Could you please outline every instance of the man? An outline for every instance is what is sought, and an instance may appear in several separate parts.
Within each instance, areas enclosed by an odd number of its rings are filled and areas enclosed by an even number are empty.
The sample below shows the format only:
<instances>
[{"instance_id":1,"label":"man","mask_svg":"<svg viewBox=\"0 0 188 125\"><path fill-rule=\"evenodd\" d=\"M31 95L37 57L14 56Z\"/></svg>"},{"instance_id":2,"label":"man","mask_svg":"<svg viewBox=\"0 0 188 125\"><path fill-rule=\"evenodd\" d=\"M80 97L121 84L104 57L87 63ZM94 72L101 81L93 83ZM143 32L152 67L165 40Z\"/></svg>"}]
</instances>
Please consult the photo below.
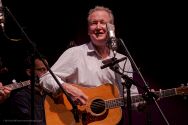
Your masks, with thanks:
<instances>
[{"instance_id":1,"label":"man","mask_svg":"<svg viewBox=\"0 0 188 125\"><path fill-rule=\"evenodd\" d=\"M120 92L123 92L121 82L121 77L117 77L117 74L108 67L102 70L101 67L107 61L114 57L114 53L108 46L109 37L106 25L108 24L114 24L114 17L110 9L100 6L96 6L95 8L90 10L87 20L88 20L88 34L90 37L90 42L79 46L73 47L65 51L51 68L53 72L57 77L62 86L76 104L81 105L87 105L89 97L79 88L73 85L75 84L87 87L97 87L105 84L106 83L113 84L113 85L117 83ZM45 75L41 77L41 84L47 91L52 93L55 95L59 94L61 90L59 86L50 74L46 73ZM130 62L128 58L118 64L121 71L125 71L124 74L130 77L134 76L133 75L133 70ZM131 94L138 94L137 88L133 85L131 88ZM126 56L119 53L115 53L117 60ZM112 124L116 124L116 122L112 120Z\"/></svg>"},{"instance_id":2,"label":"man","mask_svg":"<svg viewBox=\"0 0 188 125\"><path fill-rule=\"evenodd\" d=\"M34 87L35 86L34 92L31 91L31 86L29 86L22 88L12 95L11 100L11 105L10 109L11 113L11 118L8 119L11 119L7 121L8 124L13 123L11 124L35 125L46 125L45 113L44 106L44 102L46 94L43 91L39 86L38 84L38 80L37 79L41 77L43 74L47 72L47 69L40 58L37 56L29 56L25 61L25 71L26 75L25 79L28 80L33 80L32 77L33 73L32 75L33 72L35 76L36 77L34 83L35 83ZM32 94L34 94L34 100L32 100ZM32 119L32 113L34 113L34 119ZM44 58L43 58L46 63L47 65L47 60ZM32 108L33 103L34 101L34 107L32 111ZM34 60L34 64L33 62Z\"/></svg>"}]
</instances>

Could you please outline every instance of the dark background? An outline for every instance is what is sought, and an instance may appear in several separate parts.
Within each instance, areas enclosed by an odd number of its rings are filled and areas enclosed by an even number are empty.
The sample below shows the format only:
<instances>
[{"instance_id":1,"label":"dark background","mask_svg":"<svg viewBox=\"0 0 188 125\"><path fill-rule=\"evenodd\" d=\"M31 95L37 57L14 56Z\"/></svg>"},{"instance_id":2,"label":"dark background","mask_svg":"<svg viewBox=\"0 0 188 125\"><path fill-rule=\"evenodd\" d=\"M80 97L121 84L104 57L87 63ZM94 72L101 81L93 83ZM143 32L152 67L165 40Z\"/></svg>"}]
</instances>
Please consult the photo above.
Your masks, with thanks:
<instances>
[{"instance_id":1,"label":"dark background","mask_svg":"<svg viewBox=\"0 0 188 125\"><path fill-rule=\"evenodd\" d=\"M116 33L116 37L122 38L130 53L141 72L148 85L152 88L159 89L159 88L164 89L178 87L182 84L187 84L188 80L187 75L188 66L187 55L187 11L188 13L186 2L180 1L165 1L138 1L108 0L84 0L76 1L72 0L66 1L28 0L4 0L2 4L10 10L5 9L5 27L6 33L9 38L22 39L20 42L9 41L13 44L26 45L28 47L29 42L26 38L22 31L26 33L31 42L36 43L37 48L41 53L49 58L50 65L52 65L62 53L68 47L70 42L75 41L78 45L88 40L87 31L87 20L86 20L89 9L97 5L103 5L109 7L113 12L115 17ZM186 116L188 111L187 104L187 100L185 100L181 97L171 97L160 101L159 103L161 107L170 123L176 125L187 125L188 121ZM154 123L159 124L165 124L156 107L154 106L151 116L154 117ZM146 119L142 112L141 114L135 114L139 116L133 120L140 121L139 124L145 124ZM141 81L140 84L144 84ZM13 16L9 13L11 12Z\"/></svg>"}]
</instances>

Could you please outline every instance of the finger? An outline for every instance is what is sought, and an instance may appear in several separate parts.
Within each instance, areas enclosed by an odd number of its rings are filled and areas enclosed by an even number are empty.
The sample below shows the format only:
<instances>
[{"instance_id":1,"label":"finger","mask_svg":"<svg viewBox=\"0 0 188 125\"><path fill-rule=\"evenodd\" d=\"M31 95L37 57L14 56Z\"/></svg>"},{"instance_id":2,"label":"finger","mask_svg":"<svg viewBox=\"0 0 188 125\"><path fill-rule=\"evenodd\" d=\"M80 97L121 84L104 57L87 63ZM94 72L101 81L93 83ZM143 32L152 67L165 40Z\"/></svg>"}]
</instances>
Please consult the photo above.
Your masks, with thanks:
<instances>
[{"instance_id":1,"label":"finger","mask_svg":"<svg viewBox=\"0 0 188 125\"><path fill-rule=\"evenodd\" d=\"M5 95L10 94L11 91L6 89L4 89L4 93Z\"/></svg>"},{"instance_id":2,"label":"finger","mask_svg":"<svg viewBox=\"0 0 188 125\"><path fill-rule=\"evenodd\" d=\"M155 90L153 89L149 90L152 92L155 92Z\"/></svg>"},{"instance_id":3,"label":"finger","mask_svg":"<svg viewBox=\"0 0 188 125\"><path fill-rule=\"evenodd\" d=\"M81 104L85 105L88 99L88 96L86 94L82 93L79 97L79 99L81 103Z\"/></svg>"},{"instance_id":4,"label":"finger","mask_svg":"<svg viewBox=\"0 0 188 125\"><path fill-rule=\"evenodd\" d=\"M86 100L85 100L81 98L80 98L76 100L76 103L79 105L85 105L86 104Z\"/></svg>"},{"instance_id":5,"label":"finger","mask_svg":"<svg viewBox=\"0 0 188 125\"><path fill-rule=\"evenodd\" d=\"M0 87L2 87L2 83L0 81Z\"/></svg>"},{"instance_id":6,"label":"finger","mask_svg":"<svg viewBox=\"0 0 188 125\"><path fill-rule=\"evenodd\" d=\"M81 105L85 105L87 101L87 98L82 96L75 96L73 99L75 103Z\"/></svg>"},{"instance_id":7,"label":"finger","mask_svg":"<svg viewBox=\"0 0 188 125\"><path fill-rule=\"evenodd\" d=\"M86 101L88 100L88 96L84 94L80 96L80 98Z\"/></svg>"},{"instance_id":8,"label":"finger","mask_svg":"<svg viewBox=\"0 0 188 125\"><path fill-rule=\"evenodd\" d=\"M0 95L3 96L5 95L5 93L1 88L0 90Z\"/></svg>"},{"instance_id":9,"label":"finger","mask_svg":"<svg viewBox=\"0 0 188 125\"><path fill-rule=\"evenodd\" d=\"M4 87L4 91L7 90L5 91L9 91L13 90L9 87Z\"/></svg>"}]
</instances>

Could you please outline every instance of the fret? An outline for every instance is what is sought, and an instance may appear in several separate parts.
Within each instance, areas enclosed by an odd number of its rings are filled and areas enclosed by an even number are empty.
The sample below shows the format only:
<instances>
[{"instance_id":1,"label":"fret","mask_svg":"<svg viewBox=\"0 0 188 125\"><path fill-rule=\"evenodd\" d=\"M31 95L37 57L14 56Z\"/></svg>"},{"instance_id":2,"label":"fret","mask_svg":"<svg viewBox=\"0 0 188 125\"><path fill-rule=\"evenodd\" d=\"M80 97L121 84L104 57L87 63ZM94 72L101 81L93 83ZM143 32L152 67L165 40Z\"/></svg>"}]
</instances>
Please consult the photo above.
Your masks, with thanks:
<instances>
[{"instance_id":1,"label":"fret","mask_svg":"<svg viewBox=\"0 0 188 125\"><path fill-rule=\"evenodd\" d=\"M20 88L25 86L30 85L30 80L27 80L27 81L16 83L14 83L7 85L6 86L11 88L12 90Z\"/></svg>"},{"instance_id":2,"label":"fret","mask_svg":"<svg viewBox=\"0 0 188 125\"><path fill-rule=\"evenodd\" d=\"M140 95L132 96L132 103L134 103L144 101L143 97L141 96L143 95L138 94Z\"/></svg>"},{"instance_id":3,"label":"fret","mask_svg":"<svg viewBox=\"0 0 188 125\"><path fill-rule=\"evenodd\" d=\"M166 90L162 90L161 93L162 98L163 97L167 97L176 95L176 93L175 89L168 89Z\"/></svg>"},{"instance_id":4,"label":"fret","mask_svg":"<svg viewBox=\"0 0 188 125\"><path fill-rule=\"evenodd\" d=\"M174 87L173 89L169 89L158 91L155 92L155 93L159 98L163 98L171 96L177 95L176 90Z\"/></svg>"},{"instance_id":5,"label":"fret","mask_svg":"<svg viewBox=\"0 0 188 125\"><path fill-rule=\"evenodd\" d=\"M162 98L164 98L166 97L178 95L178 93L181 94L186 94L187 92L186 93L187 88L183 87L185 88L178 88L178 91L177 88L169 89L158 91L153 92L159 97ZM123 97L120 98L108 100L105 101L105 106L107 109L121 106L124 106L124 102L126 103L127 101L125 97L123 102ZM138 94L140 95L131 96L132 103L135 103L144 101L144 97L143 99L142 94Z\"/></svg>"},{"instance_id":6,"label":"fret","mask_svg":"<svg viewBox=\"0 0 188 125\"><path fill-rule=\"evenodd\" d=\"M123 106L124 104L123 98L118 98L116 99L106 100L105 103L105 107L108 109L116 107Z\"/></svg>"},{"instance_id":7,"label":"fret","mask_svg":"<svg viewBox=\"0 0 188 125\"><path fill-rule=\"evenodd\" d=\"M6 86L11 88L13 91L15 87L16 89L16 86L17 82L16 84L14 83L12 84L6 85Z\"/></svg>"}]
</instances>

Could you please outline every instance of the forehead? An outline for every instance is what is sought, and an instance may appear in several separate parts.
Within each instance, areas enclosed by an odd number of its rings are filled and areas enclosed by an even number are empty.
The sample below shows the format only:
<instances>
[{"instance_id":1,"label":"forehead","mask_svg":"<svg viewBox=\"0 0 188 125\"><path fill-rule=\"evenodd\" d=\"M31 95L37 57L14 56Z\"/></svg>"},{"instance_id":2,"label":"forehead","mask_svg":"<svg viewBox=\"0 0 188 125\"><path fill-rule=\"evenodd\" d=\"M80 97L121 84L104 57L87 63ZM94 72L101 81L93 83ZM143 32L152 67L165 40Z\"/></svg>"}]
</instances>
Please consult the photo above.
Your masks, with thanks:
<instances>
[{"instance_id":1,"label":"forehead","mask_svg":"<svg viewBox=\"0 0 188 125\"><path fill-rule=\"evenodd\" d=\"M44 66L43 62L39 59L36 59L35 62L35 66ZM45 59L44 61L47 63L47 61Z\"/></svg>"},{"instance_id":2,"label":"forehead","mask_svg":"<svg viewBox=\"0 0 188 125\"><path fill-rule=\"evenodd\" d=\"M96 21L94 20L101 21L101 20L109 22L110 21L110 17L109 13L103 10L96 10L98 11L94 11L94 12L90 14L90 21Z\"/></svg>"}]
</instances>

